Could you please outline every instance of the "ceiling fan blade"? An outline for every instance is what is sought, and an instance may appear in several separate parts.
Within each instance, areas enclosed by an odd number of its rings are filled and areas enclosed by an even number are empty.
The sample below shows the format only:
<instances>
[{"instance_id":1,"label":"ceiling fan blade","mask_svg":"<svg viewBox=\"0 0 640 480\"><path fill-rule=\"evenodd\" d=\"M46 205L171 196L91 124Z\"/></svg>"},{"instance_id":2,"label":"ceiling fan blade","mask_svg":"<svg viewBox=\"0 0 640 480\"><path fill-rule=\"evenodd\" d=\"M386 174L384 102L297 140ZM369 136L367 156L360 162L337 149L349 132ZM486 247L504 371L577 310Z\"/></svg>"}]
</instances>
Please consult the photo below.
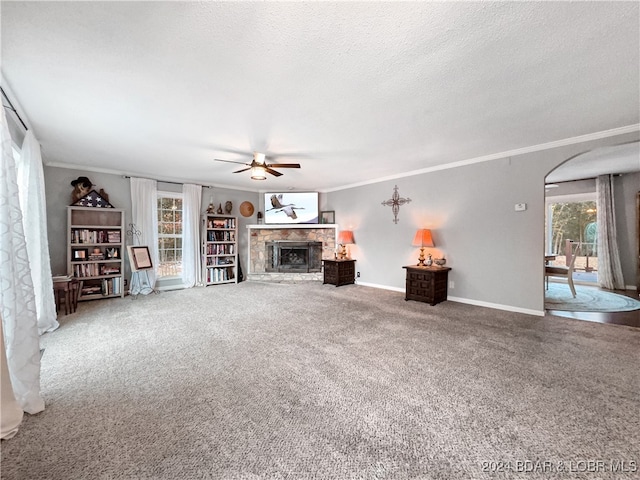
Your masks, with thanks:
<instances>
[{"instance_id":1,"label":"ceiling fan blade","mask_svg":"<svg viewBox=\"0 0 640 480\"><path fill-rule=\"evenodd\" d=\"M284 168L300 168L300 164L266 164L267 167Z\"/></svg>"},{"instance_id":2,"label":"ceiling fan blade","mask_svg":"<svg viewBox=\"0 0 640 480\"><path fill-rule=\"evenodd\" d=\"M227 163L232 163L244 165L251 165L248 163L244 162L234 161L219 159L214 159L214 161L226 162Z\"/></svg>"},{"instance_id":3,"label":"ceiling fan blade","mask_svg":"<svg viewBox=\"0 0 640 480\"><path fill-rule=\"evenodd\" d=\"M240 173L251 169L251 167L246 167L248 168L241 169L234 172L232 173Z\"/></svg>"},{"instance_id":4,"label":"ceiling fan blade","mask_svg":"<svg viewBox=\"0 0 640 480\"><path fill-rule=\"evenodd\" d=\"M272 169L268 167L265 167L265 171L277 177L280 176L284 175L283 174Z\"/></svg>"}]
</instances>

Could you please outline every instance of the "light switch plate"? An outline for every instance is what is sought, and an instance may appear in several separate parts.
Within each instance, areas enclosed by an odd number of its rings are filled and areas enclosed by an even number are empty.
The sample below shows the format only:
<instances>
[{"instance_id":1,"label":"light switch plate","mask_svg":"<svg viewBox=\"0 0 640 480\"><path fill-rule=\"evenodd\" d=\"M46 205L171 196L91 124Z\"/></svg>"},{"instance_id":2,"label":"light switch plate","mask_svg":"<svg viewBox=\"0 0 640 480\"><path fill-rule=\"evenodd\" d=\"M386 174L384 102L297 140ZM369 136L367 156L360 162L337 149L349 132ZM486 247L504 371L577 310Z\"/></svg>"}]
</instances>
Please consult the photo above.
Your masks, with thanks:
<instances>
[{"instance_id":1,"label":"light switch plate","mask_svg":"<svg viewBox=\"0 0 640 480\"><path fill-rule=\"evenodd\" d=\"M517 203L519 204L515 204L515 211L525 211L527 208L527 204L525 203Z\"/></svg>"}]
</instances>

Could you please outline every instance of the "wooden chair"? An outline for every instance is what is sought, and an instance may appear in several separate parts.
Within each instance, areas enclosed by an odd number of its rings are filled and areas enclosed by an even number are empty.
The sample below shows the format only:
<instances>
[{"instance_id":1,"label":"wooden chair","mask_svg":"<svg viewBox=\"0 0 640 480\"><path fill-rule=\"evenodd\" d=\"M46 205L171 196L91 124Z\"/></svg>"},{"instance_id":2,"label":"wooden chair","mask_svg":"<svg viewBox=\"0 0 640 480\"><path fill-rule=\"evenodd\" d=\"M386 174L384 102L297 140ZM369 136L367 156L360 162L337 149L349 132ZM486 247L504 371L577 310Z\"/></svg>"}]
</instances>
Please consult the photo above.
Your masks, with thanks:
<instances>
[{"instance_id":1,"label":"wooden chair","mask_svg":"<svg viewBox=\"0 0 640 480\"><path fill-rule=\"evenodd\" d=\"M573 274L576 258L580 248L580 242L572 242L567 245L566 251L567 255L572 255L567 266L557 266L545 265L545 272L546 288L548 288L549 277L566 277L570 289L574 299L576 297L576 293L573 281Z\"/></svg>"}]
</instances>

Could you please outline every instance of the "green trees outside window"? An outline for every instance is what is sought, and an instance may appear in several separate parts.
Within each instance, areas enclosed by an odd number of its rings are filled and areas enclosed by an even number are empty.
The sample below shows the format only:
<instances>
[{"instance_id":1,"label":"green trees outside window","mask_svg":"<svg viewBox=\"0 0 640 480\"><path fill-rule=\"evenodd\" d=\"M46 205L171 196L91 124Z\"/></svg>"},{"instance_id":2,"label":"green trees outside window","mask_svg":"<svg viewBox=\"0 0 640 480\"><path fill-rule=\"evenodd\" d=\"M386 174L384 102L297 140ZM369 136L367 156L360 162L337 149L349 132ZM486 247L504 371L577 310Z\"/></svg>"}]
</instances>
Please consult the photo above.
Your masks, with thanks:
<instances>
[{"instance_id":1,"label":"green trees outside window","mask_svg":"<svg viewBox=\"0 0 640 480\"><path fill-rule=\"evenodd\" d=\"M164 196L163 194L159 193L157 205L158 223L159 277L165 277L180 276L182 272L182 200L181 195Z\"/></svg>"}]
</instances>

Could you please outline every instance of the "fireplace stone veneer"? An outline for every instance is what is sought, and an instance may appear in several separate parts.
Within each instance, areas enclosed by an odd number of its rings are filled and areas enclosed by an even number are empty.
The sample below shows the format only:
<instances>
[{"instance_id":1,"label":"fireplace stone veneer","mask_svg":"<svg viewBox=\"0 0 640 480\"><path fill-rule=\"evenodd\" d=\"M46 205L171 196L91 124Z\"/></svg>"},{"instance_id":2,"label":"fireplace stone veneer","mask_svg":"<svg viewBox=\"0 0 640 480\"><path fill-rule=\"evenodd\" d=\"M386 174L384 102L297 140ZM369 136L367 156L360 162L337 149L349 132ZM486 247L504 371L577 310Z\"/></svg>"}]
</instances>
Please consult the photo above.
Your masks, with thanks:
<instances>
[{"instance_id":1,"label":"fireplace stone veneer","mask_svg":"<svg viewBox=\"0 0 640 480\"><path fill-rule=\"evenodd\" d=\"M322 244L321 251L322 259L329 259L334 258L336 246L336 239L338 226L334 224L311 225L303 224L297 225L247 225L249 234L248 271L246 277L249 281L291 282L302 281L323 281L323 274L321 270L311 272L291 271L271 271L267 245L277 243L300 242L298 243L318 242Z\"/></svg>"}]
</instances>

